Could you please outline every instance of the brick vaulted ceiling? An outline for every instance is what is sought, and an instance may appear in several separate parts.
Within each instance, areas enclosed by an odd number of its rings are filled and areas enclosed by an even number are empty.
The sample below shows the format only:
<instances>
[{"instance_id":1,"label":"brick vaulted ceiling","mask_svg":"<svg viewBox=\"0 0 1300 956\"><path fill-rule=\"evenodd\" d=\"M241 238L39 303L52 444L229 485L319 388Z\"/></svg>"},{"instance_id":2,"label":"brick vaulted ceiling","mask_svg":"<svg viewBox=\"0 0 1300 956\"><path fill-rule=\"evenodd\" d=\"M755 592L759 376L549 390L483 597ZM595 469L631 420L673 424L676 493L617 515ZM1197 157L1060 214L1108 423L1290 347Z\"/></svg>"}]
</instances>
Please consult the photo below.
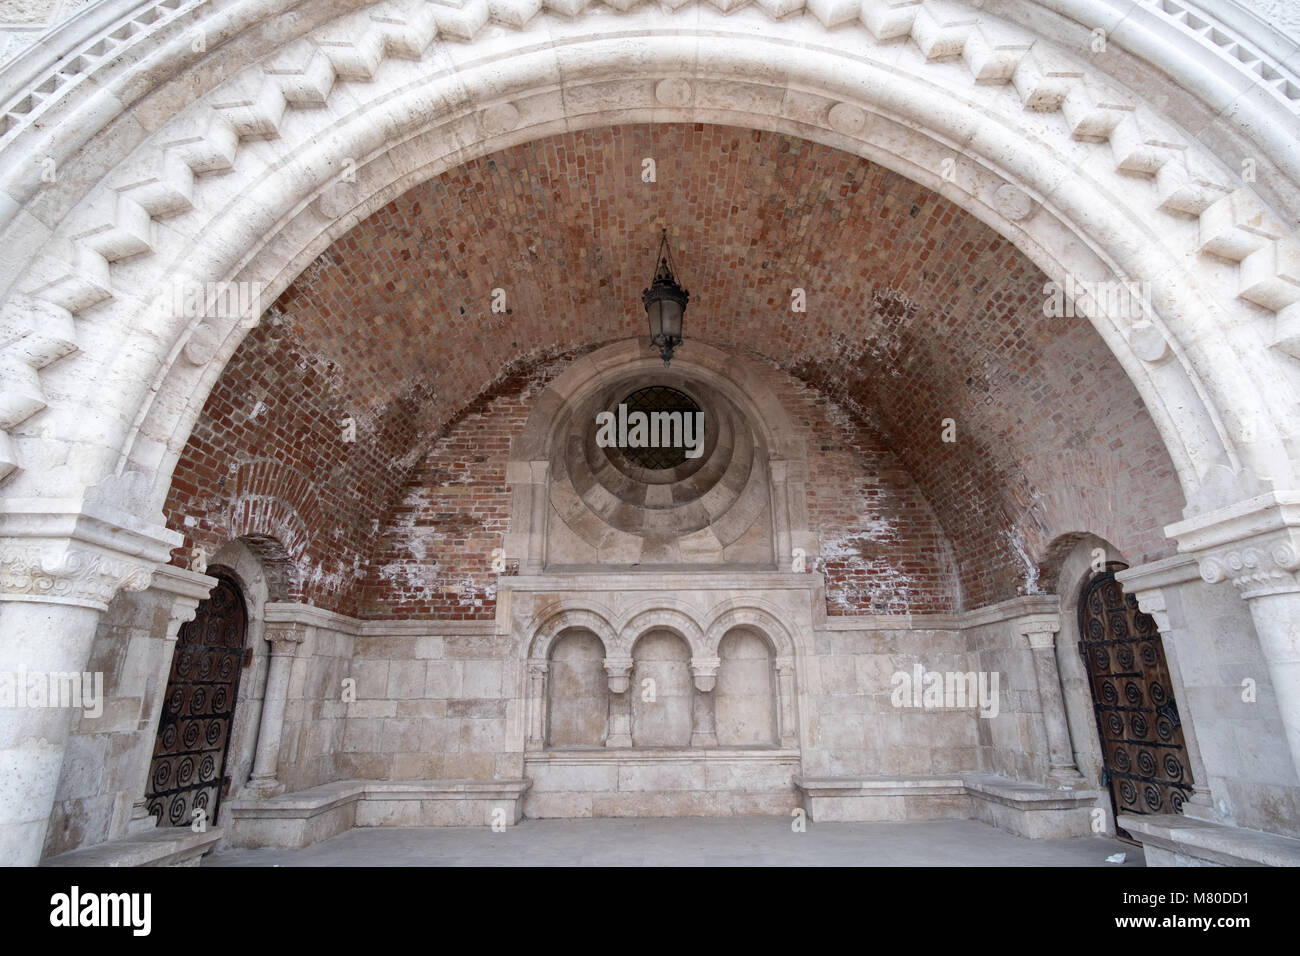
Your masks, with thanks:
<instances>
[{"instance_id":1,"label":"brick vaulted ceiling","mask_svg":"<svg viewBox=\"0 0 1300 956\"><path fill-rule=\"evenodd\" d=\"M1059 535L1088 531L1107 537L1134 563L1169 553L1159 528L1179 517L1182 501L1171 463L1136 392L1087 320L1044 316L1044 275L1006 239L933 192L866 160L788 136L709 125L634 125L552 136L473 161L408 191L339 239L286 290L227 366L179 463L168 507L170 520L195 543L222 536L220 513L240 489L299 483L295 547L321 576L359 580L405 482L439 433L511 378L595 346L645 332L640 293L651 276L660 223L666 224L682 280L692 293L686 337L778 366L820 393L888 447L927 501L952 548L963 605L970 607L1032 591L1039 583L1033 564ZM342 444L337 423L346 414L356 418L357 442ZM791 311L791 289L806 290L807 312ZM940 442L944 418L956 420L957 442ZM507 313L492 312L493 289L505 290ZM647 157L656 163L653 183L642 178Z\"/></svg>"}]
</instances>

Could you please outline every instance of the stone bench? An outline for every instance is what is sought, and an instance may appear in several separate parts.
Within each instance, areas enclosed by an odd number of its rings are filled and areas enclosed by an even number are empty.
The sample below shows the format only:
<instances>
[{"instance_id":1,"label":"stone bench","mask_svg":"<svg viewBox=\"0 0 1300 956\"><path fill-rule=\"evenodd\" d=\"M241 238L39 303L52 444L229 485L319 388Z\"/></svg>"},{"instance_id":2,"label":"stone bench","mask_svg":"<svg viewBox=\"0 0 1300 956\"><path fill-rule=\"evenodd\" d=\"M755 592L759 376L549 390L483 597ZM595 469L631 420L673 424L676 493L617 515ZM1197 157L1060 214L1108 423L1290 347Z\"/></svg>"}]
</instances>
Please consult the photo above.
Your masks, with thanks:
<instances>
[{"instance_id":1,"label":"stone bench","mask_svg":"<svg viewBox=\"0 0 1300 956\"><path fill-rule=\"evenodd\" d=\"M57 855L43 860L40 865L44 867L142 867L197 866L200 860L223 837L223 829L213 827L197 834L188 827L160 827L131 834L123 838Z\"/></svg>"},{"instance_id":2,"label":"stone bench","mask_svg":"<svg viewBox=\"0 0 1300 956\"><path fill-rule=\"evenodd\" d=\"M1142 843L1147 866L1264 866L1293 867L1300 866L1300 839L1204 821L1180 815L1142 815L1120 814L1118 824Z\"/></svg>"},{"instance_id":3,"label":"stone bench","mask_svg":"<svg viewBox=\"0 0 1300 956\"><path fill-rule=\"evenodd\" d=\"M1091 835L1092 831L1092 812L1102 794L1095 790L1062 790L987 774L960 773L943 775L906 775L814 778L799 776L794 779L809 819L815 822L840 821L894 821L948 819L977 819L1017 835L1038 839Z\"/></svg>"},{"instance_id":4,"label":"stone bench","mask_svg":"<svg viewBox=\"0 0 1300 956\"><path fill-rule=\"evenodd\" d=\"M270 847L298 849L339 834L353 827L388 826L483 826L499 821L512 826L521 818L522 797L529 786L528 780L462 780L406 781L347 780L268 798L242 796L228 806L231 823L228 844L238 847Z\"/></svg>"}]
</instances>

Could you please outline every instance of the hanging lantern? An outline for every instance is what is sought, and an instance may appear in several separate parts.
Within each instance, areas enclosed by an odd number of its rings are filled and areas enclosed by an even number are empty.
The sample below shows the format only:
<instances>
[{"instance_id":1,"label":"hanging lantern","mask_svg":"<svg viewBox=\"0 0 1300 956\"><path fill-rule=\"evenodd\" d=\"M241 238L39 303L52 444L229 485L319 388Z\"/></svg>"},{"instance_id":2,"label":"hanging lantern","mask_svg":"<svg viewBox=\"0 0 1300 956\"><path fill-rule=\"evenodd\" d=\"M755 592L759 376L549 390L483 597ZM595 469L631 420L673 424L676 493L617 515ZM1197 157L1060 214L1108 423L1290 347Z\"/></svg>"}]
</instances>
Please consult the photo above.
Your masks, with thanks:
<instances>
[{"instance_id":1,"label":"hanging lantern","mask_svg":"<svg viewBox=\"0 0 1300 956\"><path fill-rule=\"evenodd\" d=\"M658 265L651 286L643 291L643 300L649 324L652 347L658 348L666 368L670 364L675 348L683 343L683 316L689 299L689 293L679 285L674 274L667 245L666 229L664 228L657 257Z\"/></svg>"}]
</instances>

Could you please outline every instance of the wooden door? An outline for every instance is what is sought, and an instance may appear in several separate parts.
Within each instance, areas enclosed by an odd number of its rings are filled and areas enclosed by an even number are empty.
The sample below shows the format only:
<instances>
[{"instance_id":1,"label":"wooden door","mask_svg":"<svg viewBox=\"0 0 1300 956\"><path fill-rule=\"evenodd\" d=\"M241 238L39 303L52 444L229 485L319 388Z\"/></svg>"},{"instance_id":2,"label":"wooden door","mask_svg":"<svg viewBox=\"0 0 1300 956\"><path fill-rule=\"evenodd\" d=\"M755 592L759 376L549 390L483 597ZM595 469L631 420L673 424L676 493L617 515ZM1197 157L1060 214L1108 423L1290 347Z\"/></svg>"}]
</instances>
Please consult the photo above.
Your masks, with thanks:
<instances>
[{"instance_id":1,"label":"wooden door","mask_svg":"<svg viewBox=\"0 0 1300 956\"><path fill-rule=\"evenodd\" d=\"M1103 783L1109 786L1115 812L1135 814L1179 813L1192 790L1192 779L1171 680L1159 632L1154 619L1139 610L1135 597L1125 594L1112 569L1096 575L1084 589L1079 610L1080 650L1085 659L1104 761Z\"/></svg>"}]
</instances>

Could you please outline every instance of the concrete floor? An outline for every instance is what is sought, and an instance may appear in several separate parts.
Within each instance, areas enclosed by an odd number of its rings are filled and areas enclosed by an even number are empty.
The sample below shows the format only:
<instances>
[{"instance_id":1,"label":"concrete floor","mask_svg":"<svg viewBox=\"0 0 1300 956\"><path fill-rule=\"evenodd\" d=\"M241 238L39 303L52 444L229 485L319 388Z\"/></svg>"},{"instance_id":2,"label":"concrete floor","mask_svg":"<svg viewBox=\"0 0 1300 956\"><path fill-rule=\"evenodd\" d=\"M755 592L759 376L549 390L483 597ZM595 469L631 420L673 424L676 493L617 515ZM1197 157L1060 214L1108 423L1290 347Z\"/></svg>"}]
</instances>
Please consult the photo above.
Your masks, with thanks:
<instances>
[{"instance_id":1,"label":"concrete floor","mask_svg":"<svg viewBox=\"0 0 1300 956\"><path fill-rule=\"evenodd\" d=\"M205 866L918 866L1116 866L1105 862L1106 856L1123 851L1126 867L1144 866L1141 848L1099 837L1056 840L1031 840L1017 837L975 820L810 824L804 833L792 833L789 820L781 818L526 820L500 834L488 828L357 828L303 850L227 849L204 858Z\"/></svg>"}]
</instances>

